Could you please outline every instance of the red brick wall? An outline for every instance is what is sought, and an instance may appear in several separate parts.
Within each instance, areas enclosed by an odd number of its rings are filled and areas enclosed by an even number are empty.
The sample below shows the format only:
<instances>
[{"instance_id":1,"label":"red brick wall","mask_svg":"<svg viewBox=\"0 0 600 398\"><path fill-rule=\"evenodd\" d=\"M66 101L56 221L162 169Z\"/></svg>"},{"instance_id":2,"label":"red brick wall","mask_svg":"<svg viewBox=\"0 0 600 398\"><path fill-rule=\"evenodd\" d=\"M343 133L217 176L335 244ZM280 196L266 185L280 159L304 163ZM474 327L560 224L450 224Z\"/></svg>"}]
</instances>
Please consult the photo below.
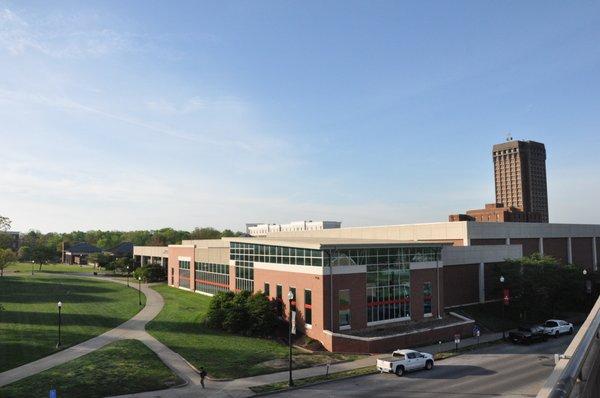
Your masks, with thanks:
<instances>
[{"instance_id":1,"label":"red brick wall","mask_svg":"<svg viewBox=\"0 0 600 398\"><path fill-rule=\"evenodd\" d=\"M323 333L324 327L328 322L324 320L323 310L324 306L321 304L325 302L323 286L324 282L322 275L317 275L279 271L266 270L254 268L254 285L255 291L263 291L265 282L270 284L270 293L269 298L276 299L276 287L278 284L282 285L282 291L285 319L289 314L289 310L287 296L290 287L296 287L296 295L297 321L299 329L304 331L304 289L310 289L312 293L312 328L304 332L311 337L319 340L323 339Z\"/></svg>"},{"instance_id":2,"label":"red brick wall","mask_svg":"<svg viewBox=\"0 0 600 398\"><path fill-rule=\"evenodd\" d=\"M444 267L444 305L447 307L477 302L479 301L479 264L468 264L464 265L456 265Z\"/></svg>"},{"instance_id":3,"label":"red brick wall","mask_svg":"<svg viewBox=\"0 0 600 398\"><path fill-rule=\"evenodd\" d=\"M333 314L334 332L339 331L339 290L350 289L351 325L351 329L362 329L367 327L366 302L366 273L360 274L351 274L333 275ZM330 303L329 299L330 279L329 275L323 275L324 300L323 304L326 329L331 330L329 329L330 319Z\"/></svg>"},{"instance_id":4,"label":"red brick wall","mask_svg":"<svg viewBox=\"0 0 600 398\"><path fill-rule=\"evenodd\" d=\"M187 257L191 258L190 269L190 289L194 291L194 257L195 251L193 247L169 247L168 276L168 284L179 288L179 262L178 257L180 256ZM173 275L173 279L174 283L171 285L171 275Z\"/></svg>"},{"instance_id":5,"label":"red brick wall","mask_svg":"<svg viewBox=\"0 0 600 398\"><path fill-rule=\"evenodd\" d=\"M432 286L432 315L437 316L438 312L437 308L438 302L438 289L436 269L424 269L420 270L410 270L410 283L411 295L410 302L411 320L416 321L422 320L424 316L423 306L424 302L423 288L425 282L431 282ZM444 278L443 269L439 268L440 292L440 308L444 309L444 293L443 284ZM442 317L443 315L443 310L439 312Z\"/></svg>"},{"instance_id":6,"label":"red brick wall","mask_svg":"<svg viewBox=\"0 0 600 398\"><path fill-rule=\"evenodd\" d=\"M593 269L593 238L572 238L572 259L574 264L582 266L588 269Z\"/></svg>"},{"instance_id":7,"label":"red brick wall","mask_svg":"<svg viewBox=\"0 0 600 398\"><path fill-rule=\"evenodd\" d=\"M522 245L523 256L528 256L534 253L539 253L539 239L535 238L510 238L510 244L518 245Z\"/></svg>"},{"instance_id":8,"label":"red brick wall","mask_svg":"<svg viewBox=\"0 0 600 398\"><path fill-rule=\"evenodd\" d=\"M549 255L556 258L562 264L566 264L568 259L567 247L567 238L543 238L544 255Z\"/></svg>"}]
</instances>

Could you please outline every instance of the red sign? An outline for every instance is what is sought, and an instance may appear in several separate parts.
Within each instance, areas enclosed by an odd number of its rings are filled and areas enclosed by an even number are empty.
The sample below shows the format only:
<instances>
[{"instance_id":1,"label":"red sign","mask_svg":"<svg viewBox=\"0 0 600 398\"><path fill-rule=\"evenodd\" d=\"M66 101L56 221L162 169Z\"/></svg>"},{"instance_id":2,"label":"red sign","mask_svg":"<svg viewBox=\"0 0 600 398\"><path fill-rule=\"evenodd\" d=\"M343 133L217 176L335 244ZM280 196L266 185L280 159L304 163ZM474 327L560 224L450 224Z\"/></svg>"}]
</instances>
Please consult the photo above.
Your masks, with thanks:
<instances>
[{"instance_id":1,"label":"red sign","mask_svg":"<svg viewBox=\"0 0 600 398\"><path fill-rule=\"evenodd\" d=\"M503 291L503 301L504 305L508 305L510 301L510 293L508 288L504 288Z\"/></svg>"}]
</instances>

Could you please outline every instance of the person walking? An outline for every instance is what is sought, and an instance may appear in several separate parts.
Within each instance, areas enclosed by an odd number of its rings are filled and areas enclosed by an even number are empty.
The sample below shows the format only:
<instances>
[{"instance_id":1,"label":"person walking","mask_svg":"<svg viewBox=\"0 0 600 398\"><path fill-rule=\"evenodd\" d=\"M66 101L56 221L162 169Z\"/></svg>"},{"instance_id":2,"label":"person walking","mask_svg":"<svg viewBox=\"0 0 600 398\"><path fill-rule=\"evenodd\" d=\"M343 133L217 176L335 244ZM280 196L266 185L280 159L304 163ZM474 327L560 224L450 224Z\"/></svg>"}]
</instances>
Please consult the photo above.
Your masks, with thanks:
<instances>
[{"instance_id":1,"label":"person walking","mask_svg":"<svg viewBox=\"0 0 600 398\"><path fill-rule=\"evenodd\" d=\"M205 388L204 380L207 375L207 373L203 366L202 368L201 366L200 370L201 384L202 388Z\"/></svg>"}]
</instances>

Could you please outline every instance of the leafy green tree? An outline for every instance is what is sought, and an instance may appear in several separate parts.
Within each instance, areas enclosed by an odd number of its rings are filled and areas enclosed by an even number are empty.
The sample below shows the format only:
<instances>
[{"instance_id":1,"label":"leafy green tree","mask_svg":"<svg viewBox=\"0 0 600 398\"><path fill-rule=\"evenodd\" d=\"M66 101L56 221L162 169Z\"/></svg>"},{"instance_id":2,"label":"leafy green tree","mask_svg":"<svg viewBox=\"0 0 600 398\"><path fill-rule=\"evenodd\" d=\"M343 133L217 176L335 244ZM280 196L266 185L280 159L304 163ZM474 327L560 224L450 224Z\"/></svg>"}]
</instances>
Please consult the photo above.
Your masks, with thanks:
<instances>
[{"instance_id":1,"label":"leafy green tree","mask_svg":"<svg viewBox=\"0 0 600 398\"><path fill-rule=\"evenodd\" d=\"M213 228L209 227L201 228L196 227L192 232L190 235L191 240L192 239L218 239L221 237L221 233L217 230Z\"/></svg>"},{"instance_id":2,"label":"leafy green tree","mask_svg":"<svg viewBox=\"0 0 600 398\"><path fill-rule=\"evenodd\" d=\"M0 231L8 231L10 228L12 223L10 219L7 217L1 216L0 214Z\"/></svg>"},{"instance_id":3,"label":"leafy green tree","mask_svg":"<svg viewBox=\"0 0 600 398\"><path fill-rule=\"evenodd\" d=\"M56 251L52 248L46 246L40 245L36 245L31 250L31 259L34 263L39 264L39 269L41 272L43 264L51 262L56 261L57 257Z\"/></svg>"},{"instance_id":4,"label":"leafy green tree","mask_svg":"<svg viewBox=\"0 0 600 398\"><path fill-rule=\"evenodd\" d=\"M4 269L10 264L16 262L17 258L14 252L10 249L0 249L0 277L4 276L3 275Z\"/></svg>"},{"instance_id":5,"label":"leafy green tree","mask_svg":"<svg viewBox=\"0 0 600 398\"><path fill-rule=\"evenodd\" d=\"M249 330L251 335L260 336L269 336L273 334L277 325L277 316L274 301L271 300L261 292L256 292L247 299L247 309L249 317L251 321Z\"/></svg>"},{"instance_id":6,"label":"leafy green tree","mask_svg":"<svg viewBox=\"0 0 600 398\"><path fill-rule=\"evenodd\" d=\"M31 261L32 259L32 251L30 247L28 246L21 246L18 251L18 259L21 261Z\"/></svg>"},{"instance_id":7,"label":"leafy green tree","mask_svg":"<svg viewBox=\"0 0 600 398\"><path fill-rule=\"evenodd\" d=\"M12 249L13 245L13 236L3 231L0 231L0 249Z\"/></svg>"},{"instance_id":8,"label":"leafy green tree","mask_svg":"<svg viewBox=\"0 0 600 398\"><path fill-rule=\"evenodd\" d=\"M237 293L236 293L233 299L225 309L226 311L225 318L223 322L223 328L227 331L233 333L238 333L242 332L245 334L250 334L250 320L247 303L251 293L247 291L242 291Z\"/></svg>"},{"instance_id":9,"label":"leafy green tree","mask_svg":"<svg viewBox=\"0 0 600 398\"><path fill-rule=\"evenodd\" d=\"M234 297L234 293L230 291L225 292L217 292L212 298L210 302L206 317L206 323L211 327L217 329L223 329L223 324L225 319L226 313L226 308L230 307L230 304Z\"/></svg>"},{"instance_id":10,"label":"leafy green tree","mask_svg":"<svg viewBox=\"0 0 600 398\"><path fill-rule=\"evenodd\" d=\"M141 277L143 282L157 282L166 280L166 274L162 267L158 264L148 264L145 266L136 268L133 273L134 278Z\"/></svg>"},{"instance_id":11,"label":"leafy green tree","mask_svg":"<svg viewBox=\"0 0 600 398\"><path fill-rule=\"evenodd\" d=\"M99 253L93 253L89 254L88 258L88 262L90 263L94 263L96 266L104 268L105 267L110 263L110 259L109 256L101 252L97 252Z\"/></svg>"}]
</instances>

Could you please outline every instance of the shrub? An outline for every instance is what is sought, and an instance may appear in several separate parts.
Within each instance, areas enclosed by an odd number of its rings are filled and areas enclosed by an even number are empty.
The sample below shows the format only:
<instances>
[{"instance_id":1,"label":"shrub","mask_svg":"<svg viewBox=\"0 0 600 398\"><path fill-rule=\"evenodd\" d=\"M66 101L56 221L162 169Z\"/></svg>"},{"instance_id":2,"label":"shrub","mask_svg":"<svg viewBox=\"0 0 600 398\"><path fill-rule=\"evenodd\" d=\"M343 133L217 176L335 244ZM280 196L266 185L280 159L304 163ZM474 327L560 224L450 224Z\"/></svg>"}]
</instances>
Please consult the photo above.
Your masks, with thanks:
<instances>
[{"instance_id":1,"label":"shrub","mask_svg":"<svg viewBox=\"0 0 600 398\"><path fill-rule=\"evenodd\" d=\"M205 321L209 327L233 333L240 333L245 335L262 336L271 336L275 331L277 323L277 318L274 303L260 292L253 294L246 291L236 293L230 292L220 292L214 295L210 302Z\"/></svg>"}]
</instances>

